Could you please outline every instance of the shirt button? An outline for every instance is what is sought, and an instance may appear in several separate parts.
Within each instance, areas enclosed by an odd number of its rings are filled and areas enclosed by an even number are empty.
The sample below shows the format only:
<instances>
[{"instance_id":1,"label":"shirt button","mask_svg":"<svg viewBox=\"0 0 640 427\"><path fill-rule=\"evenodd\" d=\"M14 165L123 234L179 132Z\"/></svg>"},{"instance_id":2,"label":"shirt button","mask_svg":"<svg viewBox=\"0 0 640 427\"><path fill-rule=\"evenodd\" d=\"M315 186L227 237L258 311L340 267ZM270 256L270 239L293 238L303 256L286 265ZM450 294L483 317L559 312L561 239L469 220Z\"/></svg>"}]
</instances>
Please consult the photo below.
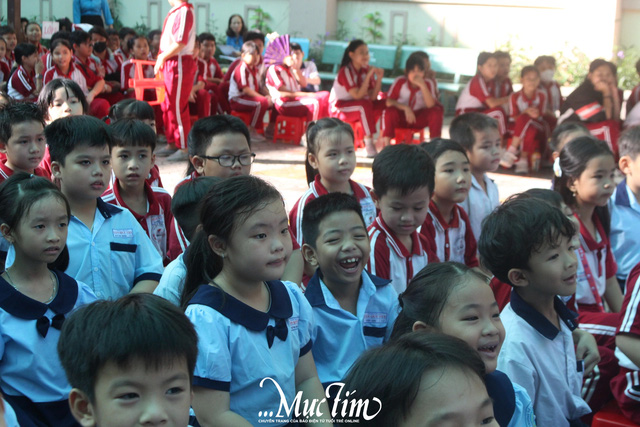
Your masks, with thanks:
<instances>
[{"instance_id":1,"label":"shirt button","mask_svg":"<svg viewBox=\"0 0 640 427\"><path fill-rule=\"evenodd\" d=\"M99 270L98 266L97 268L96 266L94 269L95 272L98 272Z\"/></svg>"},{"instance_id":2,"label":"shirt button","mask_svg":"<svg viewBox=\"0 0 640 427\"><path fill-rule=\"evenodd\" d=\"M445 247L448 248L449 248L449 244L445 244Z\"/></svg>"},{"instance_id":3,"label":"shirt button","mask_svg":"<svg viewBox=\"0 0 640 427\"><path fill-rule=\"evenodd\" d=\"M91 242L91 245L95 247L95 242Z\"/></svg>"}]
</instances>

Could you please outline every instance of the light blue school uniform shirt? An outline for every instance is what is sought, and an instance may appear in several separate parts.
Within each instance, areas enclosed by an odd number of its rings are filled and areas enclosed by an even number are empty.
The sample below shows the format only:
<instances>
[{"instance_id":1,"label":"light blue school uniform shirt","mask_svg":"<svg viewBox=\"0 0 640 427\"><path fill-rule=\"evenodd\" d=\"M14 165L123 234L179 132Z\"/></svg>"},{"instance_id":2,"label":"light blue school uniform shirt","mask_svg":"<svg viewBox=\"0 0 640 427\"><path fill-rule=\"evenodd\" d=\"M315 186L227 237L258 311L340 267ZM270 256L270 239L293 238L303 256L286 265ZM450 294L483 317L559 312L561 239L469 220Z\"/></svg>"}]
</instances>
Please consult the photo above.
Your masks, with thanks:
<instances>
[{"instance_id":1,"label":"light blue school uniform shirt","mask_svg":"<svg viewBox=\"0 0 640 427\"><path fill-rule=\"evenodd\" d=\"M260 385L264 378L273 378L284 394L287 406L291 406L296 392L295 381L295 368L299 359L311 350L312 344L311 338L313 319L311 307L296 284L289 282L272 281L266 283L270 292L271 300L269 311L265 313L252 308L216 287L209 285L200 285L184 313L194 324L198 337L198 353L192 385L230 393L230 409L243 417L253 425L286 425L290 420L282 410L279 414L281 399L277 386L270 380L266 380Z\"/></svg>"},{"instance_id":2,"label":"light blue school uniform shirt","mask_svg":"<svg viewBox=\"0 0 640 427\"><path fill-rule=\"evenodd\" d=\"M143 280L160 280L163 270L162 259L144 230L128 210L109 204L98 198L96 211L92 228L90 229L76 217L72 215L69 222L67 240L66 244L69 252L69 264L64 273L88 285L99 299L116 299L129 293L135 284ZM7 254L6 269L12 264L15 258L15 251L12 245Z\"/></svg>"},{"instance_id":3,"label":"light blue school uniform shirt","mask_svg":"<svg viewBox=\"0 0 640 427\"><path fill-rule=\"evenodd\" d=\"M320 380L325 388L331 383L341 381L358 357L366 350L381 345L389 339L398 313L398 294L388 280L372 275L365 271L362 272L362 282L359 292L357 304L357 316L342 308L322 279L322 274L319 269L308 283L305 295L313 310L314 324L312 336L313 346L313 355Z\"/></svg>"},{"instance_id":4,"label":"light blue school uniform shirt","mask_svg":"<svg viewBox=\"0 0 640 427\"><path fill-rule=\"evenodd\" d=\"M180 255L166 266L158 285L153 293L179 306L182 292L186 278L187 273L186 266L184 262L184 253L181 253Z\"/></svg>"},{"instance_id":5,"label":"light blue school uniform shirt","mask_svg":"<svg viewBox=\"0 0 640 427\"><path fill-rule=\"evenodd\" d=\"M592 411L581 396L583 374L576 360L572 331L578 326L577 315L569 310L557 296L553 302L560 321L560 330L520 297L516 292L512 290L510 303L504 308L500 315L505 328L506 336L499 355L497 369L505 373L515 383L525 388L532 401L536 420L539 426L569 427L571 420L577 420Z\"/></svg>"},{"instance_id":6,"label":"light blue school uniform shirt","mask_svg":"<svg viewBox=\"0 0 640 427\"><path fill-rule=\"evenodd\" d=\"M68 395L71 389L58 357L57 346L61 328L66 317L77 308L97 300L90 287L58 271L53 271L58 280L58 293L48 305L34 300L19 292L0 276L0 384L5 400L9 402L15 411L21 423L26 423L24 417L28 417L30 411L24 408L25 403L21 397L27 397L46 416L54 408L68 409ZM51 425L55 425L55 418L50 417Z\"/></svg>"},{"instance_id":7,"label":"light blue school uniform shirt","mask_svg":"<svg viewBox=\"0 0 640 427\"><path fill-rule=\"evenodd\" d=\"M640 262L640 233L638 230L638 224L640 224L640 205L632 191L626 184L626 178L617 186L615 191L609 202L609 208L611 215L610 241L613 254L618 265L617 276L619 280L626 281L628 275L633 267Z\"/></svg>"}]
</instances>

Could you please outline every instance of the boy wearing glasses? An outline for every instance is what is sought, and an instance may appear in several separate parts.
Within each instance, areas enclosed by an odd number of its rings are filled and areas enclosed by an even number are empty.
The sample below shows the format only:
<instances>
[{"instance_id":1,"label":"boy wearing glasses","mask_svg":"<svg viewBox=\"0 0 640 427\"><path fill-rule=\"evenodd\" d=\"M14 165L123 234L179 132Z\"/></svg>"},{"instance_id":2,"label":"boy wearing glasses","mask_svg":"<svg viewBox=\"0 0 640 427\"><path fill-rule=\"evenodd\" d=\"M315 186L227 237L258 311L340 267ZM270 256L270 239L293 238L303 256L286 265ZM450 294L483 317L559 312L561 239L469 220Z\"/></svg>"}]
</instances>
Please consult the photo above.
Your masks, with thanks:
<instances>
[{"instance_id":1,"label":"boy wearing glasses","mask_svg":"<svg viewBox=\"0 0 640 427\"><path fill-rule=\"evenodd\" d=\"M113 142L111 154L111 162L115 180L111 188L103 193L102 198L105 202L119 206L130 211L148 235L155 248L162 257L165 267L171 260L169 253L169 238L172 230L173 216L171 209L171 197L167 191L159 187L151 187L146 180L154 164L155 158L154 151L156 143L156 135L152 128L140 120L132 119L122 119L110 126Z\"/></svg>"}]
</instances>

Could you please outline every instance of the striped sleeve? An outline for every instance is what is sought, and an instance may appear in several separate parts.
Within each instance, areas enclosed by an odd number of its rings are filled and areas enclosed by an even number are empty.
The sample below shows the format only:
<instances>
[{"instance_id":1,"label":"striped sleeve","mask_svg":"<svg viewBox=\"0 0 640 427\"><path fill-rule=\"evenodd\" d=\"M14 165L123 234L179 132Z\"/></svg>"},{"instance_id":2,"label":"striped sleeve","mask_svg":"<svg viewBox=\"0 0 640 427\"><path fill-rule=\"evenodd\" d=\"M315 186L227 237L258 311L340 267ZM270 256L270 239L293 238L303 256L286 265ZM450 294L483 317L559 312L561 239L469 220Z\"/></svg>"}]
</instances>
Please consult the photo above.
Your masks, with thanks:
<instances>
[{"instance_id":1,"label":"striped sleeve","mask_svg":"<svg viewBox=\"0 0 640 427\"><path fill-rule=\"evenodd\" d=\"M627 284L626 283L627 289L624 298L621 311L622 317L621 323L616 333L627 333L640 336L640 317L638 313L638 307L640 304L640 263L633 268L628 277Z\"/></svg>"},{"instance_id":2,"label":"striped sleeve","mask_svg":"<svg viewBox=\"0 0 640 427\"><path fill-rule=\"evenodd\" d=\"M370 227L369 232L369 236L371 249L369 262L366 269L373 275L386 279L391 279L390 258L390 250L386 242L386 238L384 233L374 227Z\"/></svg>"}]
</instances>

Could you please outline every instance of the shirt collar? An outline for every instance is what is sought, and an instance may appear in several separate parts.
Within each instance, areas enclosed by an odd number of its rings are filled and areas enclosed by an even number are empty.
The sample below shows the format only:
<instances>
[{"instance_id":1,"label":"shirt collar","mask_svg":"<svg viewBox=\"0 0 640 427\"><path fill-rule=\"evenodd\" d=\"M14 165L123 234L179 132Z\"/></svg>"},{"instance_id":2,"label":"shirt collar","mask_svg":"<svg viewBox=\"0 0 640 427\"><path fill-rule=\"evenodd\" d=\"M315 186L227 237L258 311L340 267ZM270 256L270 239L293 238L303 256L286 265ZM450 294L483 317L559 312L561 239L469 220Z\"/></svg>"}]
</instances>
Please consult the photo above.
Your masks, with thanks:
<instances>
[{"instance_id":1,"label":"shirt collar","mask_svg":"<svg viewBox=\"0 0 640 427\"><path fill-rule=\"evenodd\" d=\"M321 181L320 174L316 174L313 181L314 191L317 196L321 196L329 194L328 190L324 186ZM359 200L365 197L364 193L358 184L354 181L349 178L349 183L354 196Z\"/></svg>"},{"instance_id":2,"label":"shirt collar","mask_svg":"<svg viewBox=\"0 0 640 427\"><path fill-rule=\"evenodd\" d=\"M195 294L188 304L196 304L205 305L215 310L235 323L237 323L253 331L262 331L267 328L270 316L276 319L289 319L293 314L291 300L286 289L284 284L280 281L270 281L265 283L269 287L271 298L271 305L269 311L265 313L255 309L249 306L215 286L207 285L200 285Z\"/></svg>"},{"instance_id":3,"label":"shirt collar","mask_svg":"<svg viewBox=\"0 0 640 427\"><path fill-rule=\"evenodd\" d=\"M99 196L97 199L97 206L98 211L102 214L105 219L107 219L118 213L122 212L122 209L114 205L104 202Z\"/></svg>"},{"instance_id":4,"label":"shirt collar","mask_svg":"<svg viewBox=\"0 0 640 427\"><path fill-rule=\"evenodd\" d=\"M116 178L112 188L113 189L113 193L118 205L127 208L137 220L141 220L147 215L160 215L160 208L159 203L150 184L145 180L144 185L144 189L146 196L148 204L148 211L146 215L140 215L128 207L122 198L119 191L119 182L118 178Z\"/></svg>"},{"instance_id":5,"label":"shirt collar","mask_svg":"<svg viewBox=\"0 0 640 427\"><path fill-rule=\"evenodd\" d=\"M406 258L413 255L421 255L423 251L422 243L421 242L417 231L411 232L412 244L412 253L407 249L400 240L399 241L393 232L384 221L380 213L376 219L379 228L391 239L393 244L391 246L398 255L402 257Z\"/></svg>"},{"instance_id":6,"label":"shirt collar","mask_svg":"<svg viewBox=\"0 0 640 427\"><path fill-rule=\"evenodd\" d=\"M321 281L323 276L321 270L318 268L316 272L312 277L308 283L305 291L305 295L311 306L318 306L327 305L321 285L325 283ZM376 288L384 286L390 283L392 281L375 276L364 270L361 275L362 279L362 288L372 285Z\"/></svg>"},{"instance_id":7,"label":"shirt collar","mask_svg":"<svg viewBox=\"0 0 640 427\"><path fill-rule=\"evenodd\" d=\"M593 251L605 249L607 245L606 234L603 226L597 214L594 211L592 218L597 231L600 236L600 242L597 242L594 235L593 237L587 228L586 228L578 215L574 213L574 216L578 219L580 226L580 234L582 238L586 244L589 251Z\"/></svg>"},{"instance_id":8,"label":"shirt collar","mask_svg":"<svg viewBox=\"0 0 640 427\"><path fill-rule=\"evenodd\" d=\"M520 297L516 291L512 290L510 303L514 312L523 319L538 332L546 338L550 340L554 340L560 331L552 323ZM557 295L554 299L554 309L561 319L571 331L575 330L578 325L577 318L577 314L568 309Z\"/></svg>"},{"instance_id":9,"label":"shirt collar","mask_svg":"<svg viewBox=\"0 0 640 427\"><path fill-rule=\"evenodd\" d=\"M459 228L459 215L458 210L459 208L457 204L453 206L452 213L452 218L450 222L447 222L442 216L438 208L434 202L430 199L429 206L429 210L434 216L440 224L443 229L446 230L450 228Z\"/></svg>"},{"instance_id":10,"label":"shirt collar","mask_svg":"<svg viewBox=\"0 0 640 427\"><path fill-rule=\"evenodd\" d=\"M43 303L32 299L18 291L3 278L0 277L0 308L12 315L19 318L27 320L36 320L44 316L48 309L50 309L57 314L65 314L71 311L75 305L78 295L78 287L76 281L63 273L53 270L58 280L58 292L52 301L48 304Z\"/></svg>"},{"instance_id":11,"label":"shirt collar","mask_svg":"<svg viewBox=\"0 0 640 427\"><path fill-rule=\"evenodd\" d=\"M614 199L614 203L617 205L627 207L631 207L630 199L627 191L626 178L617 185L615 194Z\"/></svg>"}]
</instances>

